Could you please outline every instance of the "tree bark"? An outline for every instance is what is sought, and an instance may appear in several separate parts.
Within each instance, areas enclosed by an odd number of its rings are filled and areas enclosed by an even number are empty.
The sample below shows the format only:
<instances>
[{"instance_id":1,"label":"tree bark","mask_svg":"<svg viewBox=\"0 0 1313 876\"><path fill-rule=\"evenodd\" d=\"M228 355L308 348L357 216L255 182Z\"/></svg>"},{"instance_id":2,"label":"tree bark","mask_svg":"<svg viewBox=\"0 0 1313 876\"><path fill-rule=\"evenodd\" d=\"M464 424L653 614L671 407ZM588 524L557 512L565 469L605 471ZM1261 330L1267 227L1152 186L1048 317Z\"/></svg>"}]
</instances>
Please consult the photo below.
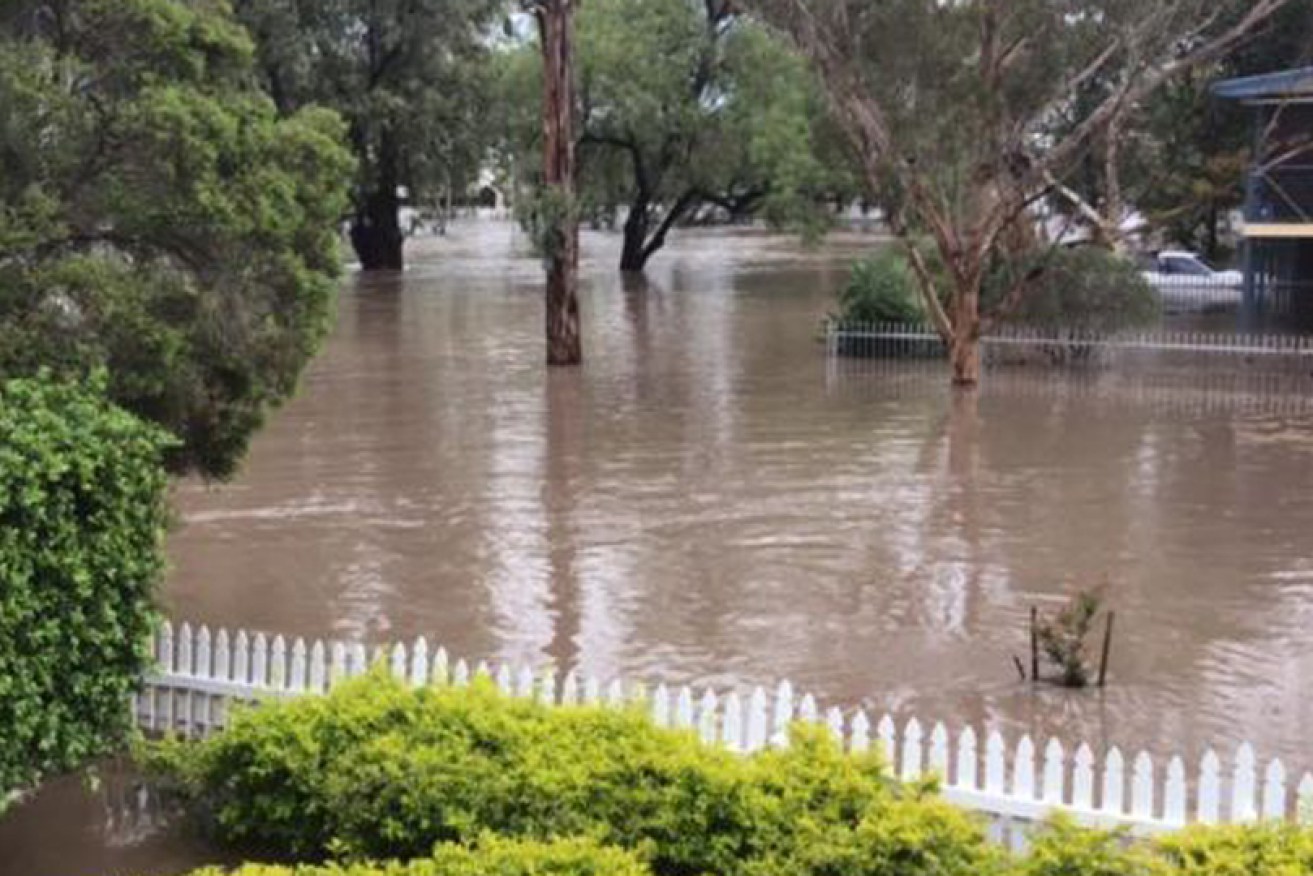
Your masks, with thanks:
<instances>
[{"instance_id":1,"label":"tree bark","mask_svg":"<svg viewBox=\"0 0 1313 876\"><path fill-rule=\"evenodd\" d=\"M688 190L668 209L654 232L651 227L650 199L646 196L640 196L631 207L630 214L625 224L621 266L622 273L641 273L650 259L663 248L672 229L699 201L699 194L694 190Z\"/></svg>"},{"instance_id":2,"label":"tree bark","mask_svg":"<svg viewBox=\"0 0 1313 876\"><path fill-rule=\"evenodd\" d=\"M549 366L575 366L582 362L579 304L577 295L579 246L577 218L573 210L576 170L574 109L575 103L573 21L577 0L538 0L534 9L539 27L544 69L543 117L544 143L544 185L571 205L568 215L561 217L553 250L548 255L546 286L546 325L547 361Z\"/></svg>"},{"instance_id":3,"label":"tree bark","mask_svg":"<svg viewBox=\"0 0 1313 876\"><path fill-rule=\"evenodd\" d=\"M953 333L949 347L952 370L952 382L955 387L969 389L977 387L980 380L981 366L980 347L981 321L979 305L979 284L974 289L958 291L953 318Z\"/></svg>"},{"instance_id":4,"label":"tree bark","mask_svg":"<svg viewBox=\"0 0 1313 876\"><path fill-rule=\"evenodd\" d=\"M649 228L648 201L641 196L630 206L629 213L623 228L623 244L620 267L621 273L643 273L649 257L646 251Z\"/></svg>"},{"instance_id":5,"label":"tree bark","mask_svg":"<svg viewBox=\"0 0 1313 876\"><path fill-rule=\"evenodd\" d=\"M363 269L367 271L401 271L404 267L404 234L400 225L400 199L397 194L399 181L399 165L395 142L391 135L385 133L381 139L375 186L357 207L350 231L351 242Z\"/></svg>"},{"instance_id":6,"label":"tree bark","mask_svg":"<svg viewBox=\"0 0 1313 876\"><path fill-rule=\"evenodd\" d=\"M393 193L377 192L366 197L353 222L350 232L351 242L364 271L392 270L399 271L404 268L404 236L400 227L399 216L400 205L394 189Z\"/></svg>"}]
</instances>

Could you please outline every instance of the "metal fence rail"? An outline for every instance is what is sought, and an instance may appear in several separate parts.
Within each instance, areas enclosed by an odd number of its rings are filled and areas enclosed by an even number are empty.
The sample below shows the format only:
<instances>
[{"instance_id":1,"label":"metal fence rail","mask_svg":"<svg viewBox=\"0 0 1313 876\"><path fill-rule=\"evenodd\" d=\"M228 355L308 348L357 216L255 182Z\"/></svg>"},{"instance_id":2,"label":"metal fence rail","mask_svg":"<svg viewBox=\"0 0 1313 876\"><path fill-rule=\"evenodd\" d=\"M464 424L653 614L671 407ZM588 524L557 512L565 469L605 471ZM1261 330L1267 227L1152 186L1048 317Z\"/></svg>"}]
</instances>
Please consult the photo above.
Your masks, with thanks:
<instances>
[{"instance_id":1,"label":"metal fence rail","mask_svg":"<svg viewBox=\"0 0 1313 876\"><path fill-rule=\"evenodd\" d=\"M1060 810L1091 826L1124 827L1141 834L1167 831L1192 823L1246 822L1261 819L1295 820L1313 815L1313 774L1305 773L1298 783L1279 759L1260 766L1252 746L1242 744L1227 765L1212 751L1190 768L1180 756L1160 762L1143 752L1131 757L1114 747L1098 754L1090 745L1049 739L1040 748L1028 735L1010 745L998 731L982 736L969 727L951 735L945 724L910 720L900 726L888 715L874 721L865 711L825 708L785 680L769 692L764 687L725 692L659 685L652 687L570 673L452 660L444 649L431 650L425 639L368 650L364 645L316 641L221 630L164 624L153 643L157 664L133 706L143 729L202 737L226 725L229 703L325 694L337 680L363 675L372 665L385 664L393 675L415 686L437 683L465 685L476 676L486 676L509 694L555 705L586 704L641 705L660 726L694 729L704 741L746 754L783 742L793 721L823 724L851 752L878 746L898 776L911 780L931 772L941 778L946 799L986 815L994 839L1014 845L1022 844L1029 825Z\"/></svg>"},{"instance_id":2,"label":"metal fence rail","mask_svg":"<svg viewBox=\"0 0 1313 876\"><path fill-rule=\"evenodd\" d=\"M986 365L1039 364L1104 367L1129 362L1166 366L1193 366L1213 361L1232 369L1240 365L1252 370L1313 374L1313 335L1220 333L1216 332L1155 330L1111 333L1041 329L1000 325L981 338L982 358ZM932 359L945 356L945 347L937 332L926 324L864 323L829 321L825 327L827 350L831 359L856 358Z\"/></svg>"}]
</instances>

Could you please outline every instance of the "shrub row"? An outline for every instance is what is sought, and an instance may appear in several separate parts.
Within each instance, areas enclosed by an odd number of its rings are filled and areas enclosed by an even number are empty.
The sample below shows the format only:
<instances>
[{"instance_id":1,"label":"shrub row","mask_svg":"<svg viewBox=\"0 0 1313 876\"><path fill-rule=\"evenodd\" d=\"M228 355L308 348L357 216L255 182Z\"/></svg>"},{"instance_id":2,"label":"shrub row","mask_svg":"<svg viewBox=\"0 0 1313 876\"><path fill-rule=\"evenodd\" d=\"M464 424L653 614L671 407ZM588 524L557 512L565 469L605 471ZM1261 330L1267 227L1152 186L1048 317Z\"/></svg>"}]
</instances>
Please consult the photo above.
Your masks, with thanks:
<instances>
[{"instance_id":1,"label":"shrub row","mask_svg":"<svg viewBox=\"0 0 1313 876\"><path fill-rule=\"evenodd\" d=\"M942 802L929 783L903 784L892 779L877 755L845 755L822 728L797 728L790 748L741 757L701 744L692 733L658 729L639 711L541 706L500 695L490 683L414 690L379 673L341 686L326 698L308 698L239 713L226 733L196 746L171 742L152 757L212 819L221 838L298 861L396 859L415 863L297 870L247 869L240 876L512 876L519 874L661 876L1284 876L1313 873L1313 834L1288 826L1195 829L1149 844L1056 823L1036 838L1031 854L1015 858L987 840L978 820ZM564 837L586 837L587 842L546 845Z\"/></svg>"},{"instance_id":2,"label":"shrub row","mask_svg":"<svg viewBox=\"0 0 1313 876\"><path fill-rule=\"evenodd\" d=\"M744 758L701 744L693 733L658 729L641 711L549 707L503 696L487 682L468 688L431 687L415 691L379 673L338 687L329 697L304 699L238 714L227 732L194 747L181 742L165 749L158 760L211 817L221 839L306 860L334 857L408 859L426 856L437 843L469 843L486 833L531 840L581 836L637 852L658 876L799 874L805 872L930 874L991 872L1000 858L971 818L942 802L929 785L905 785L891 780L877 755L845 756L822 728L799 729L790 748Z\"/></svg>"},{"instance_id":3,"label":"shrub row","mask_svg":"<svg viewBox=\"0 0 1313 876\"><path fill-rule=\"evenodd\" d=\"M1019 306L1005 315L1011 324L1058 333L1104 334L1153 324L1161 313L1157 295L1131 260L1090 245L1072 248L1058 248L1015 263L997 262L983 282L981 305L989 312L1024 278L1029 277L1028 289ZM838 319L851 322L908 324L929 322L916 279L903 250L891 246L854 264L848 282L838 293ZM950 281L933 252L926 252L926 260L940 289L947 289Z\"/></svg>"},{"instance_id":4,"label":"shrub row","mask_svg":"<svg viewBox=\"0 0 1313 876\"><path fill-rule=\"evenodd\" d=\"M232 872L232 876L650 876L650 871L633 853L599 845L593 841L576 839L542 843L513 841L487 837L475 846L448 844L438 847L431 856L406 862L364 863L285 866L251 864ZM192 876L225 876L225 872L214 867L195 872Z\"/></svg>"}]
</instances>

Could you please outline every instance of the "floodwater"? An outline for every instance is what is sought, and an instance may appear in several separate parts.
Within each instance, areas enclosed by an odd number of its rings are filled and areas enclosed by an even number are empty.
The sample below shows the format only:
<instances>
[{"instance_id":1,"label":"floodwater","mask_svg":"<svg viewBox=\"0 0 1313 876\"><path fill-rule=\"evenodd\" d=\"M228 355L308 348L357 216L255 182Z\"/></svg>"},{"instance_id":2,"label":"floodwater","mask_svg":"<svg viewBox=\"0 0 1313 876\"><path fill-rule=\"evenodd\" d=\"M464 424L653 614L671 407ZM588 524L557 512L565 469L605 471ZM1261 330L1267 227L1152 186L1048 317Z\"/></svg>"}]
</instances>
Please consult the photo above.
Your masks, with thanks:
<instances>
[{"instance_id":1,"label":"floodwater","mask_svg":"<svg viewBox=\"0 0 1313 876\"><path fill-rule=\"evenodd\" d=\"M293 401L258 438L244 473L233 485L182 484L165 603L176 619L310 636L392 642L422 634L461 657L576 666L599 676L734 687L788 679L825 702L881 712L1194 757L1209 745L1228 751L1243 740L1295 767L1313 767L1313 441L1313 393L1225 375L1166 379L995 373L975 401L954 397L932 365L827 364L817 329L853 256L878 244L872 238L836 237L814 252L757 231L686 234L656 260L646 283L623 283L615 273L616 240L589 234L584 268L585 368L548 374L542 365L540 268L509 224L459 225L451 238L417 243L405 277L347 281L337 332ZM214 854L167 831L112 844L83 792L64 782L0 823L0 876L166 875ZM1110 684L1104 693L1037 692L1018 681L1012 655L1024 655L1029 606L1055 606L1073 587L1103 584L1118 617Z\"/></svg>"}]
</instances>

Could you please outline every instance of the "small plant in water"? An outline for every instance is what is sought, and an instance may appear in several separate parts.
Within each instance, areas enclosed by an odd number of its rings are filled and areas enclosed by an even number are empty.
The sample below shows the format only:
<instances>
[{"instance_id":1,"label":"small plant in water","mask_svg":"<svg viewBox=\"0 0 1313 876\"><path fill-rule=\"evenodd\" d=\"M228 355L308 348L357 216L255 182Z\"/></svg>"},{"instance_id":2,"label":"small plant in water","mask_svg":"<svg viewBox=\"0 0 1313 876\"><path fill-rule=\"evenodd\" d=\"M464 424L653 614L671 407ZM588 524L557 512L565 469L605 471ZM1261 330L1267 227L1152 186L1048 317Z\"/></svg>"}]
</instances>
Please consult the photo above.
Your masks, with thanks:
<instances>
[{"instance_id":1,"label":"small plant in water","mask_svg":"<svg viewBox=\"0 0 1313 876\"><path fill-rule=\"evenodd\" d=\"M1084 688L1090 684L1093 670L1089 640L1101 615L1104 602L1103 589L1078 591L1060 611L1050 617L1040 616L1036 626L1035 634L1039 647L1048 661L1058 669L1057 681L1068 688Z\"/></svg>"}]
</instances>

